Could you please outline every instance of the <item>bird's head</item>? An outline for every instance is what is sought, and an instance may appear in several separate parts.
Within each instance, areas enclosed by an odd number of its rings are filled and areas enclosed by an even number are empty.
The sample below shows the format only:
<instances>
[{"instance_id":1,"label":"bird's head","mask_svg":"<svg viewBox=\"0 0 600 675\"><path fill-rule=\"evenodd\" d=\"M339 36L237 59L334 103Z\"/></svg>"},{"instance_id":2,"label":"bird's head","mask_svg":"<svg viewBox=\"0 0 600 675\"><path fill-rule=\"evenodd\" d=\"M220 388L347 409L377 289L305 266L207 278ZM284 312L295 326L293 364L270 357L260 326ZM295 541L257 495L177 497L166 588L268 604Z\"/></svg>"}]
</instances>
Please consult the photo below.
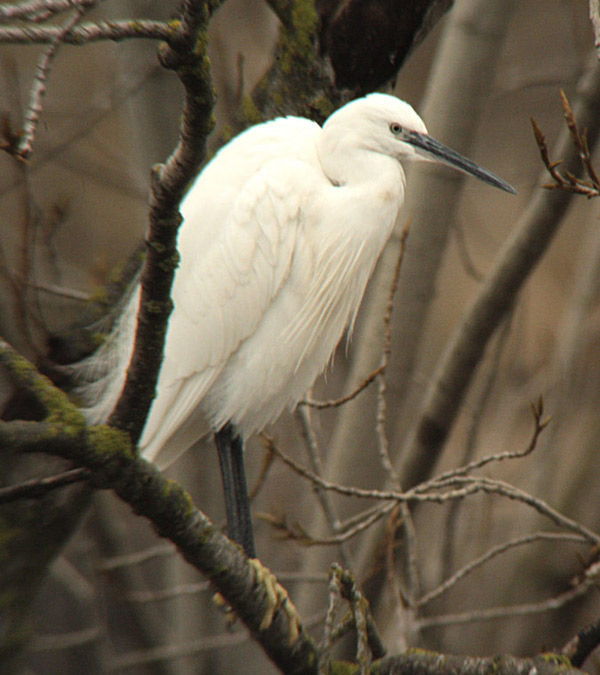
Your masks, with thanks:
<instances>
[{"instance_id":1,"label":"bird's head","mask_svg":"<svg viewBox=\"0 0 600 675\"><path fill-rule=\"evenodd\" d=\"M494 174L436 140L428 134L424 122L408 103L389 95L375 93L348 103L329 117L323 128L326 136L331 132L344 144L358 148L391 156L399 161L416 160L441 163L475 177L493 186L514 194L514 188Z\"/></svg>"}]
</instances>

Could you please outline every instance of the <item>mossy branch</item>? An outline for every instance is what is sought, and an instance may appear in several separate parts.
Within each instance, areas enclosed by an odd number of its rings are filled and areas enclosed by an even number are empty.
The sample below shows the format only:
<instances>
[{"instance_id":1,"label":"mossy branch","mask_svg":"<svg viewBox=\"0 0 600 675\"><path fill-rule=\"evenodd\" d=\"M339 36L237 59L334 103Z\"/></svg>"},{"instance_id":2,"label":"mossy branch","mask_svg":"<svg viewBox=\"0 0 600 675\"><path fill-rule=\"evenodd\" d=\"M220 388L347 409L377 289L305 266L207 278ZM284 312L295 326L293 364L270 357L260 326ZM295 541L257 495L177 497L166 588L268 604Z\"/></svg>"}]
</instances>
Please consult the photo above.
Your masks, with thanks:
<instances>
[{"instance_id":1,"label":"mossy branch","mask_svg":"<svg viewBox=\"0 0 600 675\"><path fill-rule=\"evenodd\" d=\"M45 412L41 420L0 422L0 445L5 451L42 452L62 457L90 470L89 483L97 488L111 489L139 515L149 519L159 535L173 542L187 561L209 578L277 666L287 673L317 673L317 654L315 646L301 624L290 628L290 614L277 610L270 625L264 626L264 617L272 608L272 593L286 593L271 575L270 584L264 582L264 575L257 573L256 564L249 561L240 547L229 540L216 528L207 516L195 507L189 494L178 484L164 477L154 465L136 456L126 432L106 426L87 427L80 412L68 398L9 345L0 339L0 361L19 385L27 388L38 400ZM289 644L292 632L296 638Z\"/></svg>"}]
</instances>

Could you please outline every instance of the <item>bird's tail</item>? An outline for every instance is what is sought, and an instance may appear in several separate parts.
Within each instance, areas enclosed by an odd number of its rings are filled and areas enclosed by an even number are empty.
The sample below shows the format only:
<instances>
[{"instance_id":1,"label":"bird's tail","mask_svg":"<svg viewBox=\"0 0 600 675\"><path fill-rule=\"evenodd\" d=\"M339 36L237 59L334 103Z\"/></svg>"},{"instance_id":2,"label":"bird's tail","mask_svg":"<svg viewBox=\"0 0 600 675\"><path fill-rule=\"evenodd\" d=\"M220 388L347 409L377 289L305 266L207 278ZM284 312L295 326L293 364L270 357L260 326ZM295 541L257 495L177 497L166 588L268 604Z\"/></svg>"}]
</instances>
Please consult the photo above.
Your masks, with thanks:
<instances>
[{"instance_id":1,"label":"bird's tail","mask_svg":"<svg viewBox=\"0 0 600 675\"><path fill-rule=\"evenodd\" d=\"M132 354L140 292L139 283L133 283L115 308L116 316L112 329L106 336L101 346L89 356L79 362L62 367L73 380L74 386L73 394L81 403L81 410L89 424L98 424L106 421L114 408L123 387L128 366Z\"/></svg>"}]
</instances>

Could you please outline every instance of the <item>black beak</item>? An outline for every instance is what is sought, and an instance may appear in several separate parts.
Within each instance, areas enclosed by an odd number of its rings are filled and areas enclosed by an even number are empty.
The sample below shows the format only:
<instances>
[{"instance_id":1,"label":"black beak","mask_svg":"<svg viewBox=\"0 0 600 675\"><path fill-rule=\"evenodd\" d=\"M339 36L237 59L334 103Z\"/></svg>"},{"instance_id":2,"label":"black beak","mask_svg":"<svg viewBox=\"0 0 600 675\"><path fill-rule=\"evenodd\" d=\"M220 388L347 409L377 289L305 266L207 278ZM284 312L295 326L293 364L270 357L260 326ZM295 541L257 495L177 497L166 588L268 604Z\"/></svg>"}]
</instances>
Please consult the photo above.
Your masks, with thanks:
<instances>
[{"instance_id":1,"label":"black beak","mask_svg":"<svg viewBox=\"0 0 600 675\"><path fill-rule=\"evenodd\" d=\"M513 194L516 194L516 190L509 184L491 172L487 170L426 134L424 134L414 131L404 131L401 139L419 149L419 154L432 161L437 161L471 175L488 184Z\"/></svg>"}]
</instances>

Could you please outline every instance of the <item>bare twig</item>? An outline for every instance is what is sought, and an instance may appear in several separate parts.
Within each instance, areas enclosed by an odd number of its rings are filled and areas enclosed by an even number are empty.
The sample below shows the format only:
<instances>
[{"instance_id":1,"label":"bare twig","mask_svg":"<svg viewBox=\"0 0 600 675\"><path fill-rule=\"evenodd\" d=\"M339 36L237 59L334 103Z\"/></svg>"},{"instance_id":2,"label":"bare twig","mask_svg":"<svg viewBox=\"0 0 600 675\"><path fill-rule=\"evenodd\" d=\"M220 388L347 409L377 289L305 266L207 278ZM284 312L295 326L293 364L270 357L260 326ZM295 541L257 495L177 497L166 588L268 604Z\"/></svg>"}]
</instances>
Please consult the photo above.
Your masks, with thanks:
<instances>
[{"instance_id":1,"label":"bare twig","mask_svg":"<svg viewBox=\"0 0 600 675\"><path fill-rule=\"evenodd\" d=\"M274 460L274 455L266 438L264 439L265 452L260 472L253 487L249 493L249 500L252 502L262 489L265 484L268 475Z\"/></svg>"},{"instance_id":2,"label":"bare twig","mask_svg":"<svg viewBox=\"0 0 600 675\"><path fill-rule=\"evenodd\" d=\"M530 441L525 449L518 451L500 453L487 456L441 474L433 479L436 484L457 476L465 475L490 463L495 462L526 457L533 452L536 446L540 435L545 428L551 421L551 417L543 417L543 398L540 396L537 403L531 403L530 406L534 421L534 427ZM428 489L429 481L419 486L418 490Z\"/></svg>"},{"instance_id":3,"label":"bare twig","mask_svg":"<svg viewBox=\"0 0 600 675\"><path fill-rule=\"evenodd\" d=\"M209 582L201 582L176 585L163 589L135 591L130 591L125 594L124 599L133 603L142 603L159 602L183 596L194 595L211 590L213 590Z\"/></svg>"},{"instance_id":4,"label":"bare twig","mask_svg":"<svg viewBox=\"0 0 600 675\"><path fill-rule=\"evenodd\" d=\"M366 490L354 487L344 486L324 480L300 465L286 455L274 445L274 451L280 459L298 473L324 488L348 496L385 500L393 500L400 503L423 502L443 503L455 499L462 499L475 493L497 494L512 500L519 501L533 508L559 526L581 535L588 541L594 544L600 544L600 536L579 523L563 515L544 501L529 494L505 482L484 477L455 476L438 480L434 479L405 492L393 491Z\"/></svg>"},{"instance_id":5,"label":"bare twig","mask_svg":"<svg viewBox=\"0 0 600 675\"><path fill-rule=\"evenodd\" d=\"M511 330L511 318L507 317L495 344L483 385L470 411L471 418L463 452L462 465L468 464L475 453L478 436L484 420L484 412L489 401L496 382L497 383L501 357L505 350L507 339ZM460 540L456 531L460 511L461 503L457 501L451 504L447 512L443 529L442 559L441 578L449 577L453 566L454 554Z\"/></svg>"},{"instance_id":6,"label":"bare twig","mask_svg":"<svg viewBox=\"0 0 600 675\"><path fill-rule=\"evenodd\" d=\"M15 156L26 161L31 155L42 108L42 100L46 92L46 84L52 63L64 38L84 14L88 10L96 3L86 3L78 7L72 17L61 27L56 35L51 41L38 63L29 103L20 139Z\"/></svg>"},{"instance_id":7,"label":"bare twig","mask_svg":"<svg viewBox=\"0 0 600 675\"><path fill-rule=\"evenodd\" d=\"M529 494L522 490L502 481L489 479L484 477L463 478L477 491L493 494L498 494L513 500L519 501L533 508L541 514L549 519L557 525L567 530L580 534L589 542L596 545L600 544L600 536L583 525L563 515L544 501Z\"/></svg>"},{"instance_id":8,"label":"bare twig","mask_svg":"<svg viewBox=\"0 0 600 675\"><path fill-rule=\"evenodd\" d=\"M140 551L110 558L103 561L98 565L97 570L104 572L108 572L121 567L125 567L140 564L158 557L170 556L176 553L176 548L172 545L167 545L161 544Z\"/></svg>"},{"instance_id":9,"label":"bare twig","mask_svg":"<svg viewBox=\"0 0 600 675\"><path fill-rule=\"evenodd\" d=\"M131 669L137 666L146 666L163 661L170 661L199 654L205 651L221 648L230 648L250 640L250 635L245 631L216 635L178 644L161 645L150 649L146 648L142 650L128 652L114 658L108 665L107 672L118 672Z\"/></svg>"},{"instance_id":10,"label":"bare twig","mask_svg":"<svg viewBox=\"0 0 600 675\"><path fill-rule=\"evenodd\" d=\"M533 615L558 609L586 594L596 583L588 581L575 588L544 601L532 603L527 603L477 610L461 613L442 615L424 618L419 620L419 628L426 629L442 626L459 625L469 623L488 621L519 616Z\"/></svg>"},{"instance_id":11,"label":"bare twig","mask_svg":"<svg viewBox=\"0 0 600 675\"><path fill-rule=\"evenodd\" d=\"M394 299L396 292L410 228L410 218L406 223L400 236L398 256L388 295L384 320L384 333L381 358L379 369L384 374L390 359L391 351L391 321L394 304ZM376 425L376 431L378 439L379 456L382 465L392 483L397 484L398 476L393 466L389 453L388 440L386 432L386 403L387 383L384 375L379 379L378 386Z\"/></svg>"},{"instance_id":12,"label":"bare twig","mask_svg":"<svg viewBox=\"0 0 600 675\"><path fill-rule=\"evenodd\" d=\"M31 0L27 1L14 3L6 3L0 6L0 19L5 20L13 20L17 19L33 21L45 20L55 14L68 11L76 8L91 7L98 3L98 0Z\"/></svg>"},{"instance_id":13,"label":"bare twig","mask_svg":"<svg viewBox=\"0 0 600 675\"><path fill-rule=\"evenodd\" d=\"M310 410L303 406L296 408L294 415L299 424L301 433L313 471L318 475L323 476L323 468L321 458L321 454L311 422L310 417ZM333 502L329 493L316 486L315 490L324 515L334 535L332 539L336 540L340 533L340 521ZM339 539L339 541L332 541L329 543L336 543L340 546L339 551L342 562L346 567L350 567L350 563L349 552L343 544L344 539Z\"/></svg>"},{"instance_id":14,"label":"bare twig","mask_svg":"<svg viewBox=\"0 0 600 675\"><path fill-rule=\"evenodd\" d=\"M27 285L35 289L55 296L83 302L90 302L91 298L90 293L85 292L52 284L40 283L41 282L28 281Z\"/></svg>"},{"instance_id":15,"label":"bare twig","mask_svg":"<svg viewBox=\"0 0 600 675\"><path fill-rule=\"evenodd\" d=\"M348 395L335 399L331 399L324 401L318 401L311 399L305 399L299 402L298 406L308 406L319 410L341 406L355 398L373 382L383 371L383 370L380 366L373 371Z\"/></svg>"},{"instance_id":16,"label":"bare twig","mask_svg":"<svg viewBox=\"0 0 600 675\"><path fill-rule=\"evenodd\" d=\"M261 517L272 525L279 532L286 538L300 543L304 546L321 546L340 545L361 533L383 517L389 514L396 506L393 502L370 510L360 519L354 519L354 525L345 527L340 526L338 533L329 537L316 538L309 534L297 524L290 526L287 522L285 518L276 518L271 516L263 515Z\"/></svg>"},{"instance_id":17,"label":"bare twig","mask_svg":"<svg viewBox=\"0 0 600 675\"><path fill-rule=\"evenodd\" d=\"M87 645L96 641L102 637L102 630L100 626L95 626L90 628L72 632L60 634L47 634L36 637L33 641L32 646L32 650L37 652L44 651L49 651L64 650Z\"/></svg>"},{"instance_id":18,"label":"bare twig","mask_svg":"<svg viewBox=\"0 0 600 675\"><path fill-rule=\"evenodd\" d=\"M590 544L585 538L579 535L561 533L543 532L537 532L521 537L515 538L493 547L483 555L464 566L453 575L433 590L419 598L416 604L418 607L422 607L447 591L463 578L490 560L507 551L537 541L565 541L582 544Z\"/></svg>"},{"instance_id":19,"label":"bare twig","mask_svg":"<svg viewBox=\"0 0 600 675\"><path fill-rule=\"evenodd\" d=\"M173 34L173 28L164 22L148 20L118 20L116 21L104 21L84 23L78 26L71 27L60 39L63 43L75 46L84 46L94 42L103 41L117 41L136 38L158 40L168 40ZM64 32L60 26L51 25L47 26L28 25L19 27L5 26L0 26L0 44L49 44Z\"/></svg>"},{"instance_id":20,"label":"bare twig","mask_svg":"<svg viewBox=\"0 0 600 675\"><path fill-rule=\"evenodd\" d=\"M36 499L42 497L51 491L57 489L79 482L89 479L90 475L89 470L82 468L75 468L55 475L40 479L34 479L15 485L0 488L0 504L12 502L22 499Z\"/></svg>"}]
</instances>

